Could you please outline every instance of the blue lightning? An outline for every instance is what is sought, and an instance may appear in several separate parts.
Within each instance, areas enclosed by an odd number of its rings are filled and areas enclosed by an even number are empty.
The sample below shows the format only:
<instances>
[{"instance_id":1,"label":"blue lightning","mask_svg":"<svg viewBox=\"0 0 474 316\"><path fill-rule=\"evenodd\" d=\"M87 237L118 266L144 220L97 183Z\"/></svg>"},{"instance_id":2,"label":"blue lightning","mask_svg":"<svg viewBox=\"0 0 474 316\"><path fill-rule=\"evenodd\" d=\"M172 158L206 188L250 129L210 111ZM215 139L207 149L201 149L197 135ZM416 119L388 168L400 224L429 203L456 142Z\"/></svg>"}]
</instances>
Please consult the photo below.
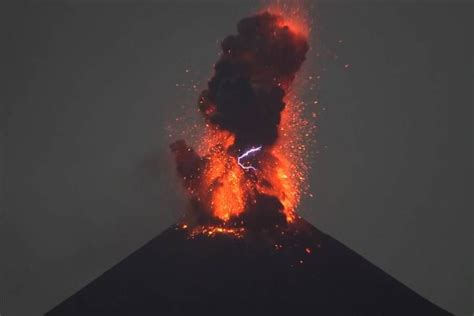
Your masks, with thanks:
<instances>
[{"instance_id":1,"label":"blue lightning","mask_svg":"<svg viewBox=\"0 0 474 316\"><path fill-rule=\"evenodd\" d=\"M253 147L245 152L240 156L238 157L237 161L240 167L244 169L245 170L252 170L256 171L257 169L254 167L250 165L248 166L246 166L241 163L241 159L245 158L251 154L253 153L261 150L262 146L258 146L260 147Z\"/></svg>"}]
</instances>

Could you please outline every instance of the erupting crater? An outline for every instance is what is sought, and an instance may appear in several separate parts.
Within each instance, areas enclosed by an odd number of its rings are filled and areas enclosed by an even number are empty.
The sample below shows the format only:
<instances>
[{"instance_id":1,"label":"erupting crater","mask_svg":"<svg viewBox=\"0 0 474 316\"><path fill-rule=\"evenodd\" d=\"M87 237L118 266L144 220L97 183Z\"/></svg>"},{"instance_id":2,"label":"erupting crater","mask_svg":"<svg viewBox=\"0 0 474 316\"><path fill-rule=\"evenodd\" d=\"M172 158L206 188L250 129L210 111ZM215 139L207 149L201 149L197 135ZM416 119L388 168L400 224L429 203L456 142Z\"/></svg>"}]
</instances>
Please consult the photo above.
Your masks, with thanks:
<instances>
[{"instance_id":1,"label":"erupting crater","mask_svg":"<svg viewBox=\"0 0 474 316\"><path fill-rule=\"evenodd\" d=\"M178 140L171 145L177 165L177 171L183 182L191 201L191 206L183 220L185 227L195 227L191 235L203 232L212 236L218 233L240 235L247 229L259 231L273 229L293 222L297 216L295 211L304 188L307 170L305 159L307 146L303 134L309 138L312 130L311 124L302 116L302 106L292 88L296 75L305 60L309 48L308 41L309 28L297 14L274 9L268 9L253 16L242 19L237 26L237 34L226 37L221 44L222 52L214 68L215 72L198 98L198 107L205 120L205 132L194 149L183 140Z\"/></svg>"}]
</instances>

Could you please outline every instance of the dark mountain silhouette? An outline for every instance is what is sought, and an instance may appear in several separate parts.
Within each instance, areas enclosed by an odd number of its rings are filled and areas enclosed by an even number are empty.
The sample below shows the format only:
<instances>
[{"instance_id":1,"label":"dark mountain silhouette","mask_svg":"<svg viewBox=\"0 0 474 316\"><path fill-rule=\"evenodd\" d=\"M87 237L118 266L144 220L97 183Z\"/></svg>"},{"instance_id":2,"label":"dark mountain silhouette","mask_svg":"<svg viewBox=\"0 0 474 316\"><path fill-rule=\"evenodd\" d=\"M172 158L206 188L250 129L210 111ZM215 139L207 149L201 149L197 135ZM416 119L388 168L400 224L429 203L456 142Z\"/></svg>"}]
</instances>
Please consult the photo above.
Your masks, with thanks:
<instances>
[{"instance_id":1,"label":"dark mountain silhouette","mask_svg":"<svg viewBox=\"0 0 474 316\"><path fill-rule=\"evenodd\" d=\"M188 232L176 226L171 227L46 314L47 316L104 315L236 315L296 315L301 312L305 315L451 315L428 301L334 239L300 219L293 226L257 233L248 233L241 238L225 235L211 237L200 235L190 239Z\"/></svg>"}]
</instances>

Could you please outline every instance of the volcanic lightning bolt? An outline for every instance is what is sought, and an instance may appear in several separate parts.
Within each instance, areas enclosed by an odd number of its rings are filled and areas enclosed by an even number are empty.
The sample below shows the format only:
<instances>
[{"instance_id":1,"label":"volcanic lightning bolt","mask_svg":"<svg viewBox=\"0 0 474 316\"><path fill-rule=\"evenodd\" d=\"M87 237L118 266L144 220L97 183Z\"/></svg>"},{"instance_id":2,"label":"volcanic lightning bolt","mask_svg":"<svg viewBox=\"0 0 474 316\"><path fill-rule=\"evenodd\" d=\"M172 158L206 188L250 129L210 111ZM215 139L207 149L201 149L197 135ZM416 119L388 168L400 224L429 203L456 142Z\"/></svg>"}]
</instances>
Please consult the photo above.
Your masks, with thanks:
<instances>
[{"instance_id":1,"label":"volcanic lightning bolt","mask_svg":"<svg viewBox=\"0 0 474 316\"><path fill-rule=\"evenodd\" d=\"M299 101L291 87L309 49L308 40L309 27L297 13L302 11L273 7L241 20L237 26L237 34L226 37L221 43L222 52L214 68L214 74L198 98L198 108L204 118L205 126L201 137L191 147L183 140L178 140L171 145L177 165L177 171L182 179L190 199L190 208L183 220L187 229L195 228L191 235L198 233L213 236L218 233L241 235L247 230L260 231L288 225L296 218L295 210L304 191L307 168L305 163L306 147L304 138L311 136L312 126L303 116L303 103ZM250 163L249 158L258 154L258 159Z\"/></svg>"},{"instance_id":2,"label":"volcanic lightning bolt","mask_svg":"<svg viewBox=\"0 0 474 316\"><path fill-rule=\"evenodd\" d=\"M248 157L251 154L257 152L261 150L262 146L258 146L260 147L253 147L237 158L237 163L238 161L239 166L245 170L251 170L256 171L256 168L251 165L245 166L242 162L241 164L241 159Z\"/></svg>"}]
</instances>

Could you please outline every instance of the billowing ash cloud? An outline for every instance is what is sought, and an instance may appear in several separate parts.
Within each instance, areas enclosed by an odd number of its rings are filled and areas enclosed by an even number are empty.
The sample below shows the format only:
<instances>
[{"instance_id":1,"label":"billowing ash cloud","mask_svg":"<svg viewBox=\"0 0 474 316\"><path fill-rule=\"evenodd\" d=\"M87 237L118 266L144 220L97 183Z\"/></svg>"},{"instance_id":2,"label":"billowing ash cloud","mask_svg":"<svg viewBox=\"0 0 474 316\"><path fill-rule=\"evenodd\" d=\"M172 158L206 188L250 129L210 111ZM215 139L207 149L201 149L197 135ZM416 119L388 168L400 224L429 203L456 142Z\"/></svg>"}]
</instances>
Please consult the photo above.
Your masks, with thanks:
<instances>
[{"instance_id":1,"label":"billowing ash cloud","mask_svg":"<svg viewBox=\"0 0 474 316\"><path fill-rule=\"evenodd\" d=\"M202 92L199 102L199 107L209 121L223 129L235 134L237 146L243 148L255 145L272 145L278 137L278 125L280 121L280 114L285 106L284 100L285 90L292 81L304 60L308 45L304 37L295 35L286 27L281 26L281 17L267 12L241 20L237 25L238 34L229 36L222 42L222 54L215 67L215 74L208 83L208 89Z\"/></svg>"},{"instance_id":2,"label":"billowing ash cloud","mask_svg":"<svg viewBox=\"0 0 474 316\"><path fill-rule=\"evenodd\" d=\"M199 109L209 123L219 129L232 133L235 137L234 145L226 150L222 145L216 145L215 151L225 152L229 160L236 160L239 153L254 146L263 146L258 155L272 159L268 150L278 139L278 129L282 111L285 107L285 95L297 72L305 59L305 55L308 50L308 44L304 36L296 34L285 25L281 16L265 12L242 20L237 24L238 34L228 36L222 43L222 54L215 66L215 73L208 83L208 88L201 93L198 102ZM212 168L212 155L201 157L183 141L179 140L171 145L177 164L177 170L191 198L192 211L188 214L198 224L219 222L210 209L213 201L209 196L216 188L225 187L225 175L214 177L209 188L204 188L203 179L208 168ZM258 192L255 185L252 190L246 185L245 190L249 191L244 210L239 216L230 219L230 223L239 224L244 223L250 229L271 228L285 223L286 219L282 204L278 197ZM245 181L271 186L271 182L266 179L259 179L253 171L244 171Z\"/></svg>"}]
</instances>

